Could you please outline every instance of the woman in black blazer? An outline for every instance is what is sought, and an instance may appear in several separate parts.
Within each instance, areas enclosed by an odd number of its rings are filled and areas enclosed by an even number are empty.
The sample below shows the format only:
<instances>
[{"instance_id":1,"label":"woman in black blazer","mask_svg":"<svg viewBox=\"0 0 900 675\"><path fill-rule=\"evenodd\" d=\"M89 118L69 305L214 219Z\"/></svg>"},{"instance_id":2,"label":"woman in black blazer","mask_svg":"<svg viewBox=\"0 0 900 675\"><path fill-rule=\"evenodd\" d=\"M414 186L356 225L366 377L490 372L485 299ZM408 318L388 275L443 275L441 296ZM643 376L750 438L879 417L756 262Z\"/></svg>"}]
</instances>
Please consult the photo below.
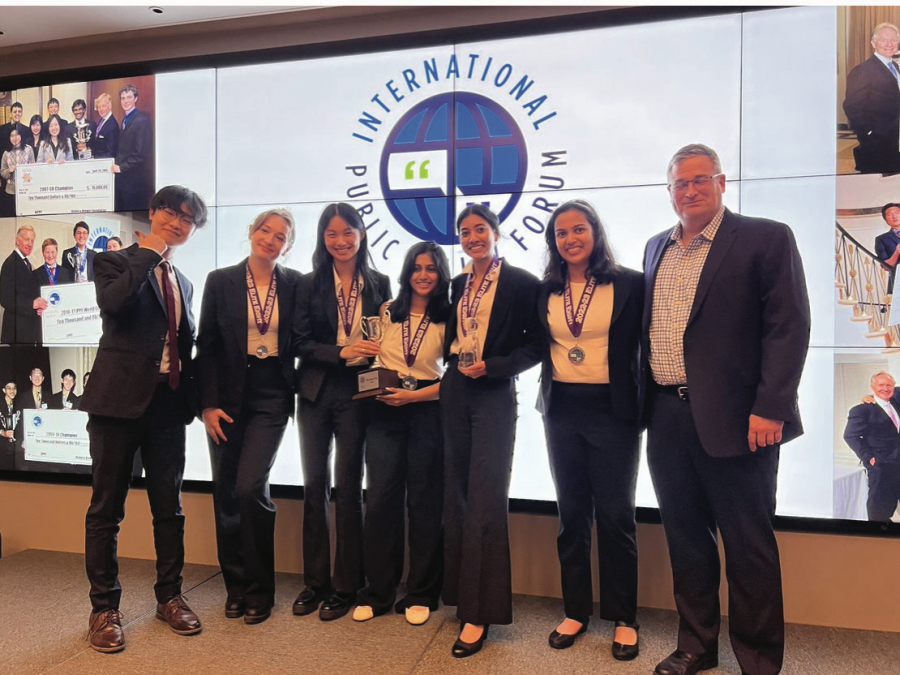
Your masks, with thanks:
<instances>
[{"instance_id":1,"label":"woman in black blazer","mask_svg":"<svg viewBox=\"0 0 900 675\"><path fill-rule=\"evenodd\" d=\"M465 657L480 651L490 624L509 624L512 620L511 577L507 522L508 492L517 413L514 377L540 361L540 325L536 310L537 278L496 257L500 221L492 211L478 204L464 208L456 221L461 245L472 261L452 283L452 309L445 336L445 361L448 365L440 390L445 444L445 573L443 597L445 604L455 605L462 625L460 636L451 650L454 657ZM459 361L471 351L475 337L473 365L461 367Z\"/></svg>"},{"instance_id":2,"label":"woman in black blazer","mask_svg":"<svg viewBox=\"0 0 900 675\"><path fill-rule=\"evenodd\" d=\"M637 381L643 300L643 275L615 264L602 224L590 203L575 199L556 208L546 228L548 263L539 293L538 311L544 328L541 386L538 405L543 415L551 469L556 489L561 522L557 542L566 619L549 635L550 647L566 649L586 630L593 608L591 561L591 524L597 516L601 618L616 622L612 653L617 660L629 660L638 656L637 593L637 551L635 535L635 492L639 455L638 392Z\"/></svg>"},{"instance_id":3,"label":"woman in black blazer","mask_svg":"<svg viewBox=\"0 0 900 675\"><path fill-rule=\"evenodd\" d=\"M352 401L352 396L357 393L358 373L369 365L369 359L381 351L376 343L362 338L361 317L378 316L380 306L392 297L388 278L371 268L365 226L356 208L342 202L327 206L319 218L312 272L302 277L295 319L295 336L301 361L299 376L299 421L304 490L303 547L305 587L292 606L295 615L307 615L320 608L320 620L335 620L348 612L364 582L362 542L362 476L366 429L366 418L369 401ZM337 540L333 579L331 574L328 505L331 488L330 464L332 437L335 445L336 527Z\"/></svg>"},{"instance_id":4,"label":"woman in black blazer","mask_svg":"<svg viewBox=\"0 0 900 675\"><path fill-rule=\"evenodd\" d=\"M29 125L30 133L26 134L22 139L22 144L31 147L35 162L38 156L38 151L41 143L45 138L46 134L43 121L40 115L33 115L30 119Z\"/></svg>"},{"instance_id":5,"label":"woman in black blazer","mask_svg":"<svg viewBox=\"0 0 900 675\"><path fill-rule=\"evenodd\" d=\"M296 378L292 340L293 313L301 274L276 262L290 250L295 234L294 218L287 209L272 209L259 214L249 228L250 256L241 263L213 271L208 275L203 297L197 345L197 359L202 417L208 436L213 482L218 556L227 592L225 615L229 618L244 617L245 624L258 624L270 616L275 594L274 546L275 506L269 496L268 478L289 418L293 415L293 395Z\"/></svg>"}]
</instances>

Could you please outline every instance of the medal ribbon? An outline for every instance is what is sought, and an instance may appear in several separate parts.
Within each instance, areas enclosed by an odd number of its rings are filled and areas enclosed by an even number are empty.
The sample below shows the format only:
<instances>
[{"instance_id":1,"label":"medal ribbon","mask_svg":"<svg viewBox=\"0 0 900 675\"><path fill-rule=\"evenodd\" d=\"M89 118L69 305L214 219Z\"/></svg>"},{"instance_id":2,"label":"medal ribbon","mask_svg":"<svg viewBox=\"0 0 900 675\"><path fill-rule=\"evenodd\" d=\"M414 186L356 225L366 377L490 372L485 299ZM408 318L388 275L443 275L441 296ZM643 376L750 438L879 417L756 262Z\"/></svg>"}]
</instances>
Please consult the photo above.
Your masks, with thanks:
<instances>
[{"instance_id":1,"label":"medal ribbon","mask_svg":"<svg viewBox=\"0 0 900 675\"><path fill-rule=\"evenodd\" d=\"M410 369L414 365L426 331L431 322L430 316L426 313L423 317L417 329L411 345L410 344L411 316L408 316L406 320L402 323L402 346L406 364Z\"/></svg>"},{"instance_id":2,"label":"medal ribbon","mask_svg":"<svg viewBox=\"0 0 900 675\"><path fill-rule=\"evenodd\" d=\"M339 308L339 312L346 337L349 339L352 331L352 324L355 311L359 296L359 289L358 278L354 276L351 286L349 299L345 301L343 285L337 297Z\"/></svg>"},{"instance_id":3,"label":"medal ribbon","mask_svg":"<svg viewBox=\"0 0 900 675\"><path fill-rule=\"evenodd\" d=\"M461 308L462 328L463 336L467 335L465 327L465 319L474 317L483 297L492 284L494 279L493 274L499 266L499 258L495 255L474 298L471 302L471 308L469 299L474 273L474 271L469 273L465 289L461 301Z\"/></svg>"},{"instance_id":4,"label":"medal ribbon","mask_svg":"<svg viewBox=\"0 0 900 675\"><path fill-rule=\"evenodd\" d=\"M582 293L578 306L577 311L573 312L573 302L570 282L567 280L564 293L564 306L566 322L573 337L577 340L581 334L586 316L596 285L596 278L592 276L586 285Z\"/></svg>"},{"instance_id":5,"label":"medal ribbon","mask_svg":"<svg viewBox=\"0 0 900 675\"><path fill-rule=\"evenodd\" d=\"M276 271L273 270L266 298L264 308L260 305L259 294L248 264L246 267L246 279L249 298L255 322L260 335L265 335L268 330L274 310L277 284Z\"/></svg>"}]
</instances>

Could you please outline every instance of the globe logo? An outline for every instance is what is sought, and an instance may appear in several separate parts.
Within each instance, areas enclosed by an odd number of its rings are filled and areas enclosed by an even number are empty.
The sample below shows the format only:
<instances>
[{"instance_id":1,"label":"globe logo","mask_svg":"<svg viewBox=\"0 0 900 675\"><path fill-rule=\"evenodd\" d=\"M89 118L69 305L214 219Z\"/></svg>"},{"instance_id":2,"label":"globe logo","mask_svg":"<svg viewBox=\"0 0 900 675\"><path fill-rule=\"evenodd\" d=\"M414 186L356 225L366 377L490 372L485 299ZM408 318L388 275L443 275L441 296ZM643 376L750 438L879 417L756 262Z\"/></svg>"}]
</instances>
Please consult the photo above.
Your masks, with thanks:
<instances>
[{"instance_id":1,"label":"globe logo","mask_svg":"<svg viewBox=\"0 0 900 675\"><path fill-rule=\"evenodd\" d=\"M471 92L447 92L426 99L407 112L392 129L384 145L380 162L380 181L388 209L405 230L422 240L432 240L441 245L451 245L457 242L455 229L456 201L457 196L471 197L470 203L484 203L497 213L502 223L518 204L525 181L527 166L527 150L522 132L510 114L493 100Z\"/></svg>"},{"instance_id":2,"label":"globe logo","mask_svg":"<svg viewBox=\"0 0 900 675\"><path fill-rule=\"evenodd\" d=\"M42 419L40 416L36 415L33 418L32 423L34 428L40 428L42 425Z\"/></svg>"},{"instance_id":3,"label":"globe logo","mask_svg":"<svg viewBox=\"0 0 900 675\"><path fill-rule=\"evenodd\" d=\"M50 304L54 306L58 305L61 299L57 292L54 292L49 295L48 300Z\"/></svg>"}]
</instances>

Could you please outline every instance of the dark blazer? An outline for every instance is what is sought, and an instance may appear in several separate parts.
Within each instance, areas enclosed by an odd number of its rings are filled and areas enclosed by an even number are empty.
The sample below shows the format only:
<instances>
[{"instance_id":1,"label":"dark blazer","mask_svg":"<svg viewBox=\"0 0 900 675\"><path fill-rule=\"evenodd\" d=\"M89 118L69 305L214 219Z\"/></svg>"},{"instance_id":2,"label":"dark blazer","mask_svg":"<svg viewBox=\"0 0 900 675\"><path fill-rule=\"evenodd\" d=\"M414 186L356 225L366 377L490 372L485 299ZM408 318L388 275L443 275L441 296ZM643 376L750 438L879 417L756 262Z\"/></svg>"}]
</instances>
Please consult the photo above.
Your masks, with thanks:
<instances>
[{"instance_id":1,"label":"dark blazer","mask_svg":"<svg viewBox=\"0 0 900 675\"><path fill-rule=\"evenodd\" d=\"M295 348L301 360L298 376L298 388L300 396L310 401L315 401L322 386L326 373L340 367L345 367L345 360L339 356L342 347L336 345L338 332L337 299L334 291L332 267L321 270L321 278L317 284L316 276L317 270L302 276L297 291L297 307L294 316ZM381 305L392 297L390 282L387 276L373 270L372 275L375 280L374 284L364 284L362 291L362 316L377 316Z\"/></svg>"},{"instance_id":2,"label":"dark blazer","mask_svg":"<svg viewBox=\"0 0 900 675\"><path fill-rule=\"evenodd\" d=\"M40 338L40 324L38 316L33 308L33 302L39 293L32 271L27 266L23 259L15 249L6 259L0 267L0 305L4 309L2 323L0 330L0 342L7 344L35 344Z\"/></svg>"},{"instance_id":3,"label":"dark blazer","mask_svg":"<svg viewBox=\"0 0 900 675\"><path fill-rule=\"evenodd\" d=\"M76 135L78 127L76 125L75 121L68 123L67 132L71 141L73 155L73 159L77 161L79 159L78 154ZM91 135L91 140L87 142L87 147L90 148L92 144L95 133L96 124L92 121L86 118L87 127Z\"/></svg>"},{"instance_id":4,"label":"dark blazer","mask_svg":"<svg viewBox=\"0 0 900 675\"><path fill-rule=\"evenodd\" d=\"M99 253L95 259L95 283L103 330L90 378L81 399L81 409L93 414L126 419L137 419L145 412L153 396L157 382L168 323L163 296L153 270L163 259L154 251L135 244L122 251ZM193 288L189 280L175 267L182 303L181 321L178 328L178 343L181 362L181 390L185 400L184 422L188 423L196 414L196 389L192 354L194 343L195 325L191 309Z\"/></svg>"},{"instance_id":5,"label":"dark blazer","mask_svg":"<svg viewBox=\"0 0 900 675\"><path fill-rule=\"evenodd\" d=\"M864 137L870 134L883 136L892 134L896 136L900 122L900 89L889 68L874 55L851 70L847 78L845 98L843 107L851 127L862 143Z\"/></svg>"},{"instance_id":6,"label":"dark blazer","mask_svg":"<svg viewBox=\"0 0 900 675\"><path fill-rule=\"evenodd\" d=\"M873 404L859 404L850 409L843 437L846 442L863 463L866 469L870 468L870 460L875 457L876 463L900 461L900 434L889 417L878 403ZM900 407L893 398L890 403L900 419Z\"/></svg>"},{"instance_id":7,"label":"dark blazer","mask_svg":"<svg viewBox=\"0 0 900 675\"><path fill-rule=\"evenodd\" d=\"M74 272L70 269L64 268L61 264L57 264L55 269L56 275L56 280L55 284L65 284L74 283ZM45 265L41 265L32 271L37 289L44 286L51 285ZM37 297L39 296L39 291Z\"/></svg>"},{"instance_id":8,"label":"dark blazer","mask_svg":"<svg viewBox=\"0 0 900 675\"><path fill-rule=\"evenodd\" d=\"M640 366L639 353L640 349L644 288L643 274L627 268L619 268L619 272L613 279L613 307L609 332L608 355L611 398L613 412L622 419L636 422L639 413L638 382ZM544 281L540 285L538 293L538 315L543 327L541 382L537 408L543 413L550 409L551 388L553 371L551 356L551 345L548 320L548 304L551 291L548 283Z\"/></svg>"},{"instance_id":9,"label":"dark blazer","mask_svg":"<svg viewBox=\"0 0 900 675\"><path fill-rule=\"evenodd\" d=\"M108 119L97 132L95 124L95 133L89 145L91 149L93 158L115 158L117 153L119 137L120 133L119 124L114 115L110 115ZM99 120L96 124L99 125Z\"/></svg>"},{"instance_id":10,"label":"dark blazer","mask_svg":"<svg viewBox=\"0 0 900 675\"><path fill-rule=\"evenodd\" d=\"M149 205L149 195L143 196L146 179L146 174L152 151L152 127L149 117L140 110L136 110L124 129L120 129L118 146L114 161L122 171L115 176L117 200L116 211L146 209Z\"/></svg>"},{"instance_id":11,"label":"dark blazer","mask_svg":"<svg viewBox=\"0 0 900 675\"><path fill-rule=\"evenodd\" d=\"M69 262L69 254L74 258L77 246L72 247L64 250L59 257L58 261L62 267L72 271L72 279L74 282L75 274L75 265ZM87 257L86 269L88 281L94 281L94 276L93 268L96 252L86 245Z\"/></svg>"},{"instance_id":12,"label":"dark blazer","mask_svg":"<svg viewBox=\"0 0 900 675\"><path fill-rule=\"evenodd\" d=\"M207 277L203 297L197 344L197 369L201 411L207 408L220 408L236 420L243 402L247 366L248 299L245 267L246 259L240 264L212 271ZM292 340L292 325L301 273L277 264L277 302L279 315L278 338L278 355L285 381L296 390L296 372Z\"/></svg>"},{"instance_id":13,"label":"dark blazer","mask_svg":"<svg viewBox=\"0 0 900 675\"><path fill-rule=\"evenodd\" d=\"M501 267L484 344L481 348L481 355L489 378L511 378L539 363L541 359L542 330L537 308L538 281L536 277L523 269L512 266L504 260ZM451 302L452 308L445 332L444 357L446 363L450 357L450 348L457 335L458 317L457 307L463 294L468 274L461 274L453 279L451 286Z\"/></svg>"},{"instance_id":14,"label":"dark blazer","mask_svg":"<svg viewBox=\"0 0 900 675\"><path fill-rule=\"evenodd\" d=\"M49 409L58 410L64 409L62 401L62 391L59 391L52 394L47 402ZM72 410L78 410L81 397L70 393L68 400L72 405Z\"/></svg>"},{"instance_id":15,"label":"dark blazer","mask_svg":"<svg viewBox=\"0 0 900 675\"><path fill-rule=\"evenodd\" d=\"M701 443L708 454L717 457L741 456L750 452L747 439L749 414L784 421L783 444L803 434L797 403L797 391L809 342L810 314L802 263L791 229L782 223L734 214L727 209L702 270L683 340L691 410ZM649 364L649 329L657 270L672 229L650 238L644 252L645 290L642 355L642 385L652 382Z\"/></svg>"},{"instance_id":16,"label":"dark blazer","mask_svg":"<svg viewBox=\"0 0 900 675\"><path fill-rule=\"evenodd\" d=\"M37 143L33 142L34 137L29 128L28 133L23 137L23 147L26 145L32 148L34 158L37 159L39 146L41 141L44 140L45 136L44 132L42 131Z\"/></svg>"},{"instance_id":17,"label":"dark blazer","mask_svg":"<svg viewBox=\"0 0 900 675\"><path fill-rule=\"evenodd\" d=\"M879 260L885 261L891 257L894 253L898 244L900 244L900 238L891 231L889 231L877 236L875 240L875 253Z\"/></svg>"}]
</instances>

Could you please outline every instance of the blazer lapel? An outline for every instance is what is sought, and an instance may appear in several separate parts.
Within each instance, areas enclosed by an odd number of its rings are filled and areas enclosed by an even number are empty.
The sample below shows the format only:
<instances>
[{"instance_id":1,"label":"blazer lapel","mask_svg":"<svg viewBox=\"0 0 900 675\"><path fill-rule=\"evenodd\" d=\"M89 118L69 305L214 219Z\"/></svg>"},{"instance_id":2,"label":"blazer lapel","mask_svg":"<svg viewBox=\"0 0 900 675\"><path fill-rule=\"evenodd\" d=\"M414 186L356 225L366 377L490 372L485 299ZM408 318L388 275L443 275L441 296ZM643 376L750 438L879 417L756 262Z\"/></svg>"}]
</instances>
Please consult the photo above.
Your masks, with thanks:
<instances>
[{"instance_id":1,"label":"blazer lapel","mask_svg":"<svg viewBox=\"0 0 900 675\"><path fill-rule=\"evenodd\" d=\"M232 325L234 332L234 337L243 352L247 351L247 337L248 298L246 284L245 259L243 263L238 265L227 277L229 282L228 287L225 291L225 300L229 307L228 313L232 316L233 321L228 322Z\"/></svg>"},{"instance_id":2,"label":"blazer lapel","mask_svg":"<svg viewBox=\"0 0 900 675\"><path fill-rule=\"evenodd\" d=\"M736 238L738 226L731 212L726 209L721 225L714 238L701 273L688 320L688 326L692 322L703 302L712 285L716 275L734 242Z\"/></svg>"},{"instance_id":3,"label":"blazer lapel","mask_svg":"<svg viewBox=\"0 0 900 675\"><path fill-rule=\"evenodd\" d=\"M646 251L644 263L645 293L645 298L642 324L645 332L649 330L653 301L653 297L655 285L655 280L660 262L667 243L670 239L672 230L670 229L651 240ZM614 294L616 290L614 287Z\"/></svg>"},{"instance_id":4,"label":"blazer lapel","mask_svg":"<svg viewBox=\"0 0 900 675\"><path fill-rule=\"evenodd\" d=\"M496 289L493 303L491 310L485 343L480 350L482 355L489 353L492 341L501 331L506 322L506 318L514 303L515 287L510 274L504 274L504 267L509 264L503 259L499 275L496 281Z\"/></svg>"},{"instance_id":5,"label":"blazer lapel","mask_svg":"<svg viewBox=\"0 0 900 675\"><path fill-rule=\"evenodd\" d=\"M545 331L549 331L548 312L547 310L549 301L550 291L549 285L546 283L541 283L538 290L538 313L541 324Z\"/></svg>"},{"instance_id":6,"label":"blazer lapel","mask_svg":"<svg viewBox=\"0 0 900 675\"><path fill-rule=\"evenodd\" d=\"M280 355L288 351L291 328L291 321L287 320L294 313L295 285L293 278L285 273L285 269L280 265L277 266L278 276L278 286L277 299L279 314L279 333L278 346Z\"/></svg>"},{"instance_id":7,"label":"blazer lapel","mask_svg":"<svg viewBox=\"0 0 900 675\"><path fill-rule=\"evenodd\" d=\"M619 274L613 278L613 289L614 293L612 314L611 319L611 324L615 323L627 303L627 300L630 294L631 286L626 276Z\"/></svg>"}]
</instances>

